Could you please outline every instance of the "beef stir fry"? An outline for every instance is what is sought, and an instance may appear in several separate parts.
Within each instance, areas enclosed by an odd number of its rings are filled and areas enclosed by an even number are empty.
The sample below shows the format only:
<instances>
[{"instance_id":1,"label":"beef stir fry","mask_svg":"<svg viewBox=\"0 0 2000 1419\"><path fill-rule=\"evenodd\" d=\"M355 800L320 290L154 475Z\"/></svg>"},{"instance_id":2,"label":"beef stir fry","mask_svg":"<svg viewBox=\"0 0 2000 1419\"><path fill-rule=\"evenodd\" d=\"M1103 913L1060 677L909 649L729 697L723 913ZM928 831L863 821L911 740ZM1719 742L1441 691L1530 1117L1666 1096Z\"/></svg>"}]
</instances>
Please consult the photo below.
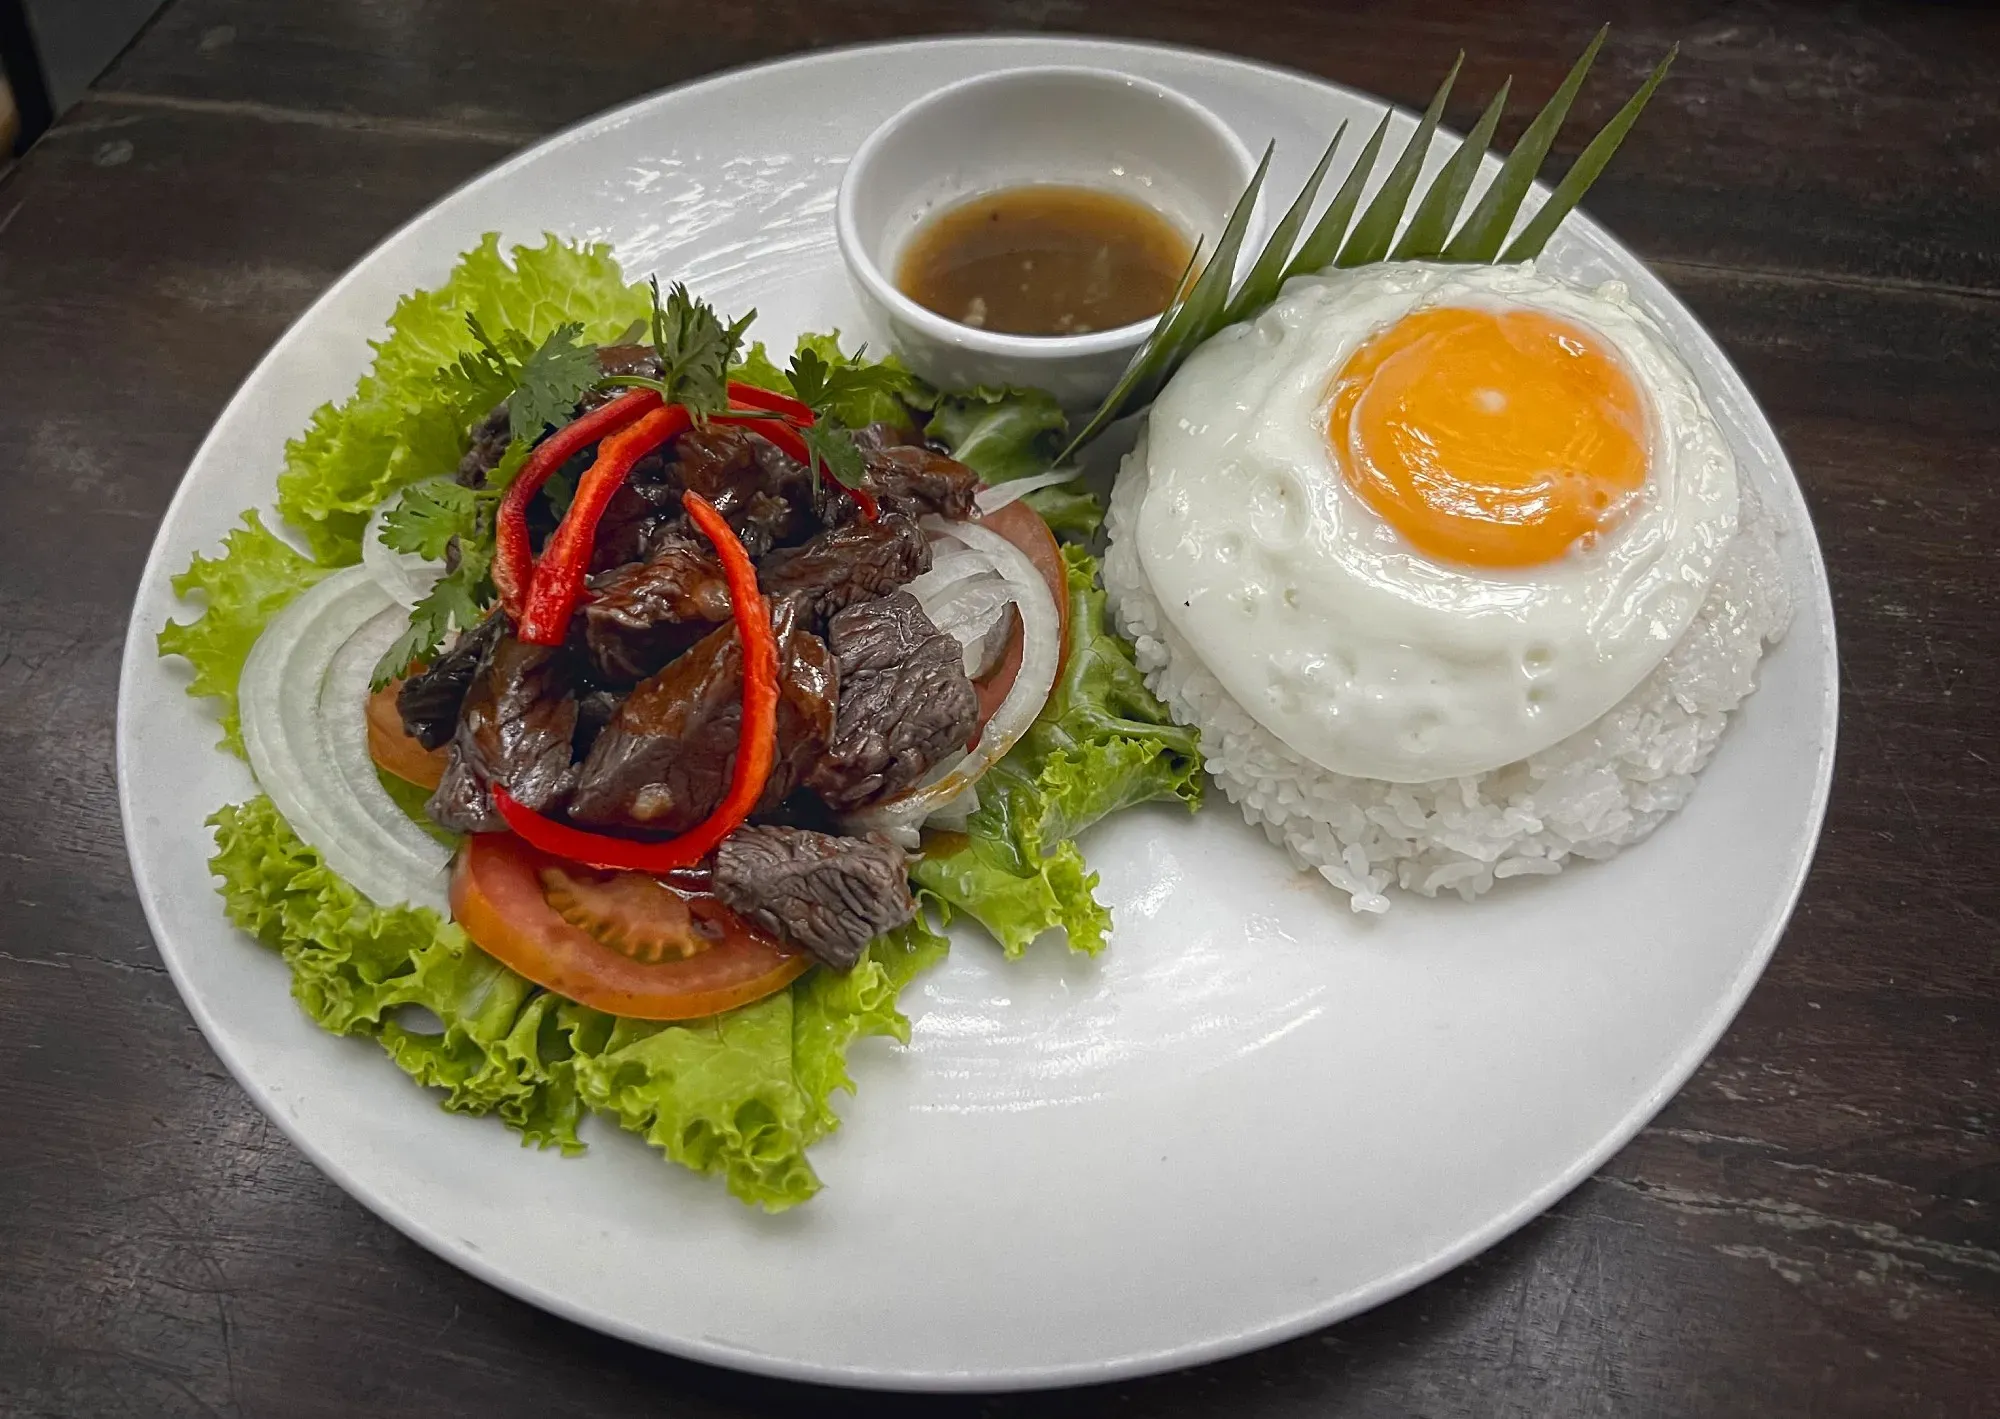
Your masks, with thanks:
<instances>
[{"instance_id":1,"label":"beef stir fry","mask_svg":"<svg viewBox=\"0 0 2000 1419\"><path fill-rule=\"evenodd\" d=\"M646 843L673 839L713 820L745 777L736 760L753 741L747 721L765 623L776 672L766 771L745 819L693 868L694 877L739 916L838 970L851 969L868 941L913 916L905 852L881 837L843 831L840 822L917 784L976 737L981 711L959 641L939 630L905 586L932 567L932 546L917 521L928 514L968 518L980 483L972 471L888 425L861 431L854 440L865 470L856 495L821 477L750 423L713 422L687 429L634 462L601 507L581 594L557 643L529 644L525 620L500 607L401 685L396 702L406 732L427 748L449 745L442 779L427 806L436 822L459 833L502 832L519 809L564 827ZM755 575L757 639L749 656L728 554L693 521L693 493L724 523ZM476 487L493 471L507 442L499 415L480 424L458 476ZM531 508L527 523L539 557L556 538L554 513ZM648 351L603 350L605 369L643 368Z\"/></svg>"}]
</instances>

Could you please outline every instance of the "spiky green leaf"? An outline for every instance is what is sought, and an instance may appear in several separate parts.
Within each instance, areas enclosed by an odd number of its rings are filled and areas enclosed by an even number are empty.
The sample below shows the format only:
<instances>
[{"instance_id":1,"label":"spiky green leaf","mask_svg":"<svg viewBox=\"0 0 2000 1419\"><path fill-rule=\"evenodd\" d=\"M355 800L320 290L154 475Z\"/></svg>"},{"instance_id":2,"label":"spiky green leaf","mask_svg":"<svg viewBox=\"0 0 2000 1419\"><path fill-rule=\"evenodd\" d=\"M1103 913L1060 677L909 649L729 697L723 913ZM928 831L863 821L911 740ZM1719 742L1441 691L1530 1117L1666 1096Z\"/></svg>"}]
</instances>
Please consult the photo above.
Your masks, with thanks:
<instances>
[{"instance_id":1,"label":"spiky green leaf","mask_svg":"<svg viewBox=\"0 0 2000 1419\"><path fill-rule=\"evenodd\" d=\"M1436 92L1410 141L1351 233L1347 228L1381 151L1393 113L1385 113L1323 214L1287 262L1286 255L1326 176L1345 129L1338 133L1303 190L1289 206L1234 299L1228 298L1229 274L1270 163L1268 148L1199 281L1168 306L1112 391L1057 458L1065 461L1116 420L1143 410L1198 345L1229 323L1254 318L1293 276L1376 262L1386 258L1407 209L1464 55ZM1467 220L1447 243L1446 235L1468 195L1512 87L1508 79L1428 188L1394 253L1396 259L1490 262L1498 252L1606 35L1600 31L1524 134ZM1638 92L1581 154L1574 168L1506 253L1508 262L1533 257L1608 161L1673 61L1671 52Z\"/></svg>"},{"instance_id":2,"label":"spiky green leaf","mask_svg":"<svg viewBox=\"0 0 2000 1419\"><path fill-rule=\"evenodd\" d=\"M1511 76L1501 87L1475 125L1433 181L1391 255L1392 260L1435 258L1444 248L1480 164L1488 148L1511 89Z\"/></svg>"},{"instance_id":3,"label":"spiky green leaf","mask_svg":"<svg viewBox=\"0 0 2000 1419\"><path fill-rule=\"evenodd\" d=\"M1385 140L1393 115L1391 110L1386 111L1327 208L1286 269L1286 280L1298 274L1316 274L1330 267L1338 253L1352 217Z\"/></svg>"},{"instance_id":4,"label":"spiky green leaf","mask_svg":"<svg viewBox=\"0 0 2000 1419\"><path fill-rule=\"evenodd\" d=\"M1113 389L1055 460L1058 465L1117 419L1149 402L1190 351L1229 321L1228 296L1238 254L1275 148L1274 143L1268 145L1251 179L1226 222L1215 251L1191 289L1186 282L1202 260L1199 243L1175 289L1183 293L1167 307Z\"/></svg>"},{"instance_id":5,"label":"spiky green leaf","mask_svg":"<svg viewBox=\"0 0 2000 1419\"><path fill-rule=\"evenodd\" d=\"M1052 466L1063 462L1126 412L1136 411L1144 403L1134 396L1140 381L1158 360L1169 370L1179 367L1179 357L1168 359L1162 353L1168 335L1186 303L1190 279L1200 263L1203 248L1198 241L1175 288L1185 294L1176 297L1160 315L1152 331L1093 415L1052 460Z\"/></svg>"},{"instance_id":6,"label":"spiky green leaf","mask_svg":"<svg viewBox=\"0 0 2000 1419\"><path fill-rule=\"evenodd\" d=\"M1143 370L1134 395L1142 401L1150 401L1183 355L1226 324L1226 310L1238 255L1276 145L1268 144L1251 182L1226 223L1215 250L1162 336L1164 350Z\"/></svg>"},{"instance_id":7,"label":"spiky green leaf","mask_svg":"<svg viewBox=\"0 0 2000 1419\"><path fill-rule=\"evenodd\" d=\"M1487 264L1497 256L1530 189L1610 28L1602 26L1536 118L1532 121L1471 214L1442 253L1444 261Z\"/></svg>"},{"instance_id":8,"label":"spiky green leaf","mask_svg":"<svg viewBox=\"0 0 2000 1419\"><path fill-rule=\"evenodd\" d=\"M1319 163L1293 203L1272 233L1237 294L1229 306L1224 323L1233 323L1270 302L1277 294L1287 275L1291 252L1348 126L1343 120Z\"/></svg>"},{"instance_id":9,"label":"spiky green leaf","mask_svg":"<svg viewBox=\"0 0 2000 1419\"><path fill-rule=\"evenodd\" d=\"M1446 102L1465 58L1462 51L1433 97L1416 130L1383 185L1355 225L1335 262L1339 267L1350 267L1378 262L1385 256L1416 184Z\"/></svg>"},{"instance_id":10,"label":"spiky green leaf","mask_svg":"<svg viewBox=\"0 0 2000 1419\"><path fill-rule=\"evenodd\" d=\"M1677 44L1653 71L1640 89L1612 118L1585 149L1543 206L1538 210L1504 254L1501 261L1510 263L1529 260L1539 255L1550 235L1580 200L1608 162L1665 76L1678 51Z\"/></svg>"}]
</instances>

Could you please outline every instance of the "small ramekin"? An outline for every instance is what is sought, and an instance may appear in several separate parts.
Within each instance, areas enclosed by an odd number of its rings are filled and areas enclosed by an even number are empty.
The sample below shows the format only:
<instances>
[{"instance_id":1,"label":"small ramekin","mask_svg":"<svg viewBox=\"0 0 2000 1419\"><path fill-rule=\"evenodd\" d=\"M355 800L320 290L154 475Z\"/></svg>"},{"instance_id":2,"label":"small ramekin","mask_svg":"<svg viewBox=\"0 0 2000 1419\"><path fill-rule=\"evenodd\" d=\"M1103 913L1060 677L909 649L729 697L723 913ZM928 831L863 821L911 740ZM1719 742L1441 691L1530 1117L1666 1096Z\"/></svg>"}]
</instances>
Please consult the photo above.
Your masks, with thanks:
<instances>
[{"instance_id":1,"label":"small ramekin","mask_svg":"<svg viewBox=\"0 0 2000 1419\"><path fill-rule=\"evenodd\" d=\"M1255 169L1255 159L1233 130L1202 105L1160 84L1116 71L1078 67L1036 67L1002 71L950 84L911 103L876 129L857 151L840 184L835 221L840 252L868 317L914 371L944 388L1008 383L1048 389L1069 409L1087 408L1108 392L1154 324L1153 320L1075 336L1043 337L1003 334L962 325L921 306L897 288L893 275L906 244L933 213L986 193L1027 183L1092 186L1133 197L1164 215L1209 252ZM1263 204L1260 200L1239 256L1236 275L1243 275L1262 241Z\"/></svg>"}]
</instances>

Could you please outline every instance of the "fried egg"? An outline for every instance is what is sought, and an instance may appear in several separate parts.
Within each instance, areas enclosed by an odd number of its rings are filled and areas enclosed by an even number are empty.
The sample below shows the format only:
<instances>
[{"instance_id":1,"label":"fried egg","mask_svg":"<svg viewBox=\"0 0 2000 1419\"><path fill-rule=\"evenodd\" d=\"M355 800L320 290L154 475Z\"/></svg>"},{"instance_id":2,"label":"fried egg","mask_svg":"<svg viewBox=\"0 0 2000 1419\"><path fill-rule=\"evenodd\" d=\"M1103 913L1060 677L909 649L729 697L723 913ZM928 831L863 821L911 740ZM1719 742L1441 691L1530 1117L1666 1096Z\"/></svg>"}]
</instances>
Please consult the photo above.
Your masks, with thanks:
<instances>
[{"instance_id":1,"label":"fried egg","mask_svg":"<svg viewBox=\"0 0 2000 1419\"><path fill-rule=\"evenodd\" d=\"M1524 266L1484 267L1398 263L1295 281L1263 316L1217 335L1191 357L1161 395L1119 479L1143 484L1132 532L1141 567L1172 625L1241 706L1297 754L1333 772L1398 783L1482 773L1527 757L1592 723L1629 694L1679 639L1702 603L1739 518L1735 462L1724 436L1661 329L1614 283L1587 290Z\"/></svg>"}]
</instances>

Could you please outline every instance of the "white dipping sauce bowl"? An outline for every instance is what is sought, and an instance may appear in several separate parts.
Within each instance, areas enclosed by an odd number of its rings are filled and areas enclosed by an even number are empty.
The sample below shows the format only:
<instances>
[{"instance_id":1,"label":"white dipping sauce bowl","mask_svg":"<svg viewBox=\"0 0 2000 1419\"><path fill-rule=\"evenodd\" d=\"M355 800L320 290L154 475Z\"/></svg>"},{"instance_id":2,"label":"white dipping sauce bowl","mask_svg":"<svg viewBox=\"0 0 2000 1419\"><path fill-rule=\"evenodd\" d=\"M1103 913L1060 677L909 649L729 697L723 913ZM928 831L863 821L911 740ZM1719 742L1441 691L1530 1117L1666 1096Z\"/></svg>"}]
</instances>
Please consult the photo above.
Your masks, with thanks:
<instances>
[{"instance_id":1,"label":"white dipping sauce bowl","mask_svg":"<svg viewBox=\"0 0 2000 1419\"><path fill-rule=\"evenodd\" d=\"M910 241L935 214L978 196L1023 185L1083 186L1120 194L1155 209L1210 253L1235 203L1254 175L1256 160L1232 129L1199 103L1154 82L1110 70L1076 67L1035 67L1001 71L948 85L913 102L876 129L857 151L840 185L836 216L838 244L850 278L869 316L915 373L944 388L1008 383L1049 389L1067 409L1085 409L1108 393L1156 320L1073 336L1025 336L974 329L925 308L898 289L894 274ZM1260 196L1238 258L1236 276L1246 273L1262 241L1263 202Z\"/></svg>"}]
</instances>

